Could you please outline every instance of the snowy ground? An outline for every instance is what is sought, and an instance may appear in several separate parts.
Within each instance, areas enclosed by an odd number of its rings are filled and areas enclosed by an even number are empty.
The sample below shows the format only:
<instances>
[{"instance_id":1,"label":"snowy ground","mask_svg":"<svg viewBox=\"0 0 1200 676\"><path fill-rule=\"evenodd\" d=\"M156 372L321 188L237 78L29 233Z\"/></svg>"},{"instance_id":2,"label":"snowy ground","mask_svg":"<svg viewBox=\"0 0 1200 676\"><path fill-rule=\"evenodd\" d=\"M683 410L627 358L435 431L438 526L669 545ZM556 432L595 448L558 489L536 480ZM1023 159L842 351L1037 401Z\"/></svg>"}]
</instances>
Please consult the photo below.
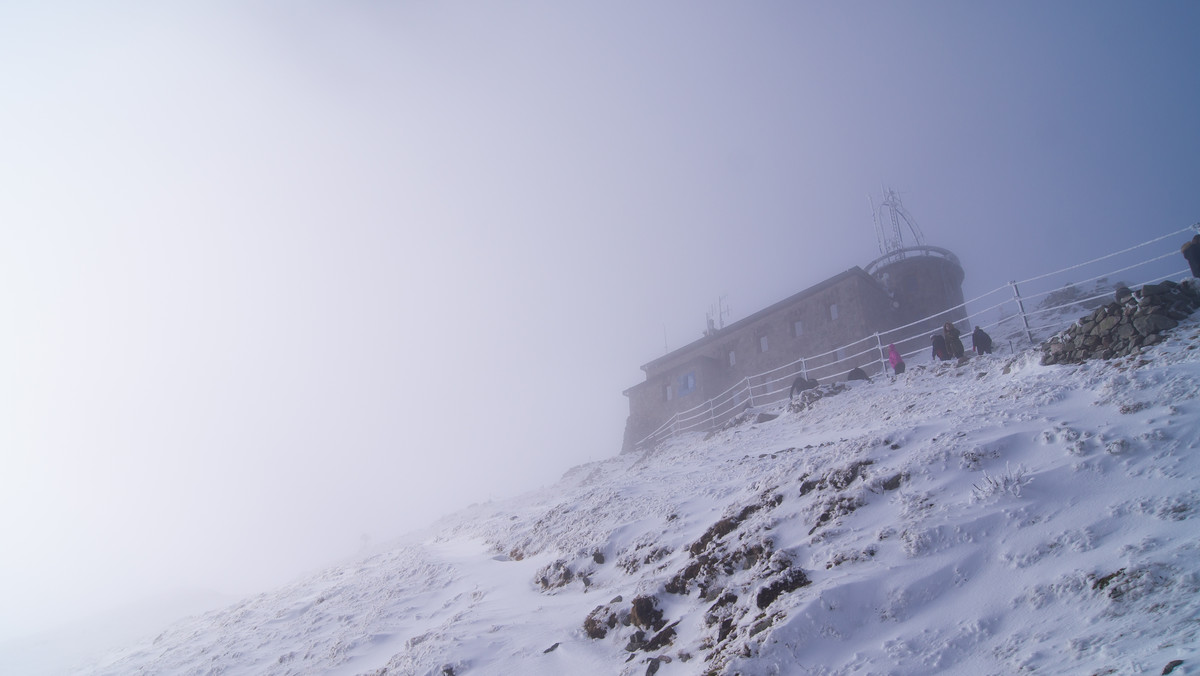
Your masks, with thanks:
<instances>
[{"instance_id":1,"label":"snowy ground","mask_svg":"<svg viewBox=\"0 0 1200 676\"><path fill-rule=\"evenodd\" d=\"M1043 368L1035 353L976 358L964 364L914 365L898 379L855 384L791 411L782 405L763 411L780 417L672 440L650 453L622 455L573 469L555 486L517 499L474 506L384 552L178 624L71 674L660 674L1118 674L1200 674L1200 441L1200 327L1191 319L1140 358ZM663 612L660 624L639 629L630 604L645 596ZM590 613L607 629L603 638L589 638L583 627ZM668 631L669 642L647 649L636 640Z\"/></svg>"}]
</instances>

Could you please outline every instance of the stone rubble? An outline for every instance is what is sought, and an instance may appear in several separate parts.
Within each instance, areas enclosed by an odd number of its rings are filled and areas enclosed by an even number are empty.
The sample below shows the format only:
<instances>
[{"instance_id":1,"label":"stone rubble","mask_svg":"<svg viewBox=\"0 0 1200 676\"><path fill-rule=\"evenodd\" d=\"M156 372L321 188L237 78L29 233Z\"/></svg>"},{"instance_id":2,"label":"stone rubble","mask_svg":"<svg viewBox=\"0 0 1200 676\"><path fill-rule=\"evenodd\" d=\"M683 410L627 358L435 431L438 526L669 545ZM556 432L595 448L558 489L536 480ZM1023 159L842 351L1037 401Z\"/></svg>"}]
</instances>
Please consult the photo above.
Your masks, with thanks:
<instances>
[{"instance_id":1,"label":"stone rubble","mask_svg":"<svg viewBox=\"0 0 1200 676\"><path fill-rule=\"evenodd\" d=\"M1116 289L1115 301L1099 307L1041 345L1043 365L1081 363L1090 359L1111 359L1139 353L1143 347L1155 345L1163 340L1162 332L1171 330L1200 307L1200 291L1196 280L1191 279L1178 283L1169 280L1145 286L1135 292L1123 287Z\"/></svg>"}]
</instances>

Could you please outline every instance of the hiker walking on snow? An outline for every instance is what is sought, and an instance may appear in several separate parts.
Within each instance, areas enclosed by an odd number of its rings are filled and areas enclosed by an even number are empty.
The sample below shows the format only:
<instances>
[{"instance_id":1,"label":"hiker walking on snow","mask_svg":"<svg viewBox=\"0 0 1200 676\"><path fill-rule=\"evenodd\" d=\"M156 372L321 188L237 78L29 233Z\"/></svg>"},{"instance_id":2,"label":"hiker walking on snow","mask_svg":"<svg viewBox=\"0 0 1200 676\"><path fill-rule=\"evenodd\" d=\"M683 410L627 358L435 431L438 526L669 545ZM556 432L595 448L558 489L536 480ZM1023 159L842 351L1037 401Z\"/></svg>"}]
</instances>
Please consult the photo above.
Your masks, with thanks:
<instances>
[{"instance_id":1,"label":"hiker walking on snow","mask_svg":"<svg viewBox=\"0 0 1200 676\"><path fill-rule=\"evenodd\" d=\"M1181 248L1181 252L1190 266L1191 274L1193 277L1200 278L1200 234L1198 234L1190 240L1184 243Z\"/></svg>"},{"instance_id":2,"label":"hiker walking on snow","mask_svg":"<svg viewBox=\"0 0 1200 676\"><path fill-rule=\"evenodd\" d=\"M987 354L991 354L993 350L992 338L980 327L976 326L972 334L973 349L978 355Z\"/></svg>"},{"instance_id":3,"label":"hiker walking on snow","mask_svg":"<svg viewBox=\"0 0 1200 676\"><path fill-rule=\"evenodd\" d=\"M960 331L950 322L945 322L943 329L944 338L948 354L953 358L958 359L963 359L965 355L964 347L960 339Z\"/></svg>"},{"instance_id":4,"label":"hiker walking on snow","mask_svg":"<svg viewBox=\"0 0 1200 676\"><path fill-rule=\"evenodd\" d=\"M900 354L895 347L894 344L889 344L888 348L889 356L889 362L896 376L904 373L906 366Z\"/></svg>"},{"instance_id":5,"label":"hiker walking on snow","mask_svg":"<svg viewBox=\"0 0 1200 676\"><path fill-rule=\"evenodd\" d=\"M947 351L945 337L940 333L931 335L932 354L932 358L938 360L945 361L950 359L949 353Z\"/></svg>"}]
</instances>

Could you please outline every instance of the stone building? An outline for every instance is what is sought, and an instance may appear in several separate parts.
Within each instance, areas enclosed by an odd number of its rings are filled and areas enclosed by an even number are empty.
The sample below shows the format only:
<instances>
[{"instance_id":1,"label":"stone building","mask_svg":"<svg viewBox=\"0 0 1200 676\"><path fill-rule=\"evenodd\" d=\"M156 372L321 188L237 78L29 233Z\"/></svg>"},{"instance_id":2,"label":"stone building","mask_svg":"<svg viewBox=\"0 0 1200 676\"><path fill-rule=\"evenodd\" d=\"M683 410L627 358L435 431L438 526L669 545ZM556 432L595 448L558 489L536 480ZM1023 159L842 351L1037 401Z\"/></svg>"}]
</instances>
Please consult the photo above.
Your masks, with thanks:
<instances>
[{"instance_id":1,"label":"stone building","mask_svg":"<svg viewBox=\"0 0 1200 676\"><path fill-rule=\"evenodd\" d=\"M799 374L824 382L843 380L851 368L860 367L869 374L881 373L883 361L879 346L894 343L905 354L929 348L929 335L948 321L959 322L966 317L962 288L964 273L956 257L943 248L920 246L895 250L869 264L865 269L856 266L721 329L709 329L701 339L642 365L646 380L624 391L631 407L625 430L624 450L634 448L678 414L689 411L689 427L718 425L749 404L786 398L791 381Z\"/></svg>"}]
</instances>

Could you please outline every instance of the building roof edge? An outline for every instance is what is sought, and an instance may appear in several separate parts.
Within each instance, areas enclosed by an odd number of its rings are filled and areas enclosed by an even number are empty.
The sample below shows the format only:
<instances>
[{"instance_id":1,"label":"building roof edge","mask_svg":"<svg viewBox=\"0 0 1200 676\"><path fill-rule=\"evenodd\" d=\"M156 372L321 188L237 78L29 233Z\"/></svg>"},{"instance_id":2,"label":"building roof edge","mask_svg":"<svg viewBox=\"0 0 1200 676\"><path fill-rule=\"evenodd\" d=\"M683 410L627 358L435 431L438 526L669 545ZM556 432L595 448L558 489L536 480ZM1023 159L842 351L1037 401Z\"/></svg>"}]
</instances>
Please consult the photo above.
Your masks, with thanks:
<instances>
[{"instance_id":1,"label":"building roof edge","mask_svg":"<svg viewBox=\"0 0 1200 676\"><path fill-rule=\"evenodd\" d=\"M850 277L861 277L873 284L878 284L878 281L859 266L855 266L790 296L684 346L680 347L642 365L641 369L648 374L654 367L678 358L687 352L695 350L703 346L720 340L728 334L745 327L797 301L821 291Z\"/></svg>"}]
</instances>

